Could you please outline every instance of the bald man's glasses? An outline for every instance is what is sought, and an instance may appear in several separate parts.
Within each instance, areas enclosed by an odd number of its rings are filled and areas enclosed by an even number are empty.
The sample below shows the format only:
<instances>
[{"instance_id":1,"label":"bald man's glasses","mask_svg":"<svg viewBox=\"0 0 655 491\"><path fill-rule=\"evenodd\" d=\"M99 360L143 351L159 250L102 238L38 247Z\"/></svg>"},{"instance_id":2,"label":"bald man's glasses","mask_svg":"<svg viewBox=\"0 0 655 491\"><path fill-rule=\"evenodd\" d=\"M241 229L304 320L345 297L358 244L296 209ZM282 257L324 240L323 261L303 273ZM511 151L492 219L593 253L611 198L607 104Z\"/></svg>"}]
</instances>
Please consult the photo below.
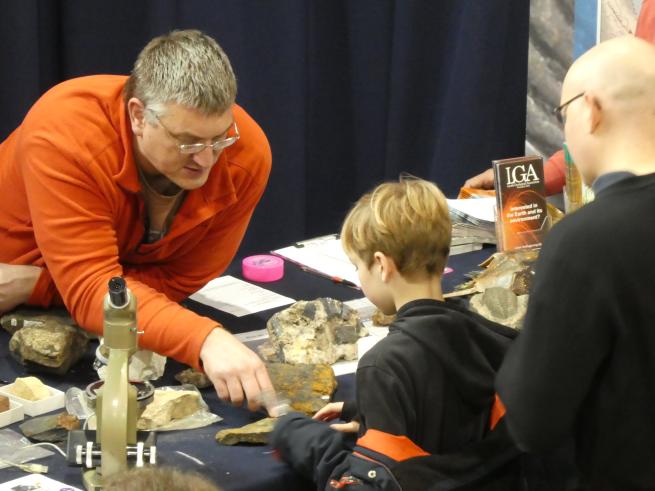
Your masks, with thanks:
<instances>
[{"instance_id":1,"label":"bald man's glasses","mask_svg":"<svg viewBox=\"0 0 655 491\"><path fill-rule=\"evenodd\" d=\"M564 124L565 119L565 115L564 110L570 104L577 99L585 95L585 92L582 92L567 101L559 106L553 109L553 113L557 119L560 124Z\"/></svg>"}]
</instances>

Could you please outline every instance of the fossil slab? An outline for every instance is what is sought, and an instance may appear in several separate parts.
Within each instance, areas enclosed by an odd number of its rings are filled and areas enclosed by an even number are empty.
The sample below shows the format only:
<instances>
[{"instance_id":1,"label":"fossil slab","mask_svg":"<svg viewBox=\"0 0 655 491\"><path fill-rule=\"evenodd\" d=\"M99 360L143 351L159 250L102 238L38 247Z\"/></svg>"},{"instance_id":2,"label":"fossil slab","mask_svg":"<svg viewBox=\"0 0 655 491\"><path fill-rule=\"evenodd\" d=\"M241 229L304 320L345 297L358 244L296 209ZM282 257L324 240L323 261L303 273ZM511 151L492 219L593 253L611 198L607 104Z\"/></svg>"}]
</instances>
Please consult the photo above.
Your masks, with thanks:
<instances>
[{"instance_id":1,"label":"fossil slab","mask_svg":"<svg viewBox=\"0 0 655 491\"><path fill-rule=\"evenodd\" d=\"M59 442L65 440L69 430L80 429L80 423L78 418L65 412L53 415L49 415L32 418L19 425L20 430L26 437L36 441L47 442Z\"/></svg>"},{"instance_id":2,"label":"fossil slab","mask_svg":"<svg viewBox=\"0 0 655 491\"><path fill-rule=\"evenodd\" d=\"M297 364L331 364L341 359L350 360L357 359L357 339L367 333L356 311L339 301L329 298L321 298L311 301L300 301L273 315L267 323L269 340L260 347L260 352L267 361Z\"/></svg>"},{"instance_id":3,"label":"fossil slab","mask_svg":"<svg viewBox=\"0 0 655 491\"><path fill-rule=\"evenodd\" d=\"M262 444L268 443L268 438L274 427L277 418L264 418L258 421L239 428L231 428L222 430L216 433L215 437L218 443L225 445L234 445L239 443Z\"/></svg>"},{"instance_id":4,"label":"fossil slab","mask_svg":"<svg viewBox=\"0 0 655 491\"><path fill-rule=\"evenodd\" d=\"M469 308L473 311L488 319L515 329L520 329L527 310L528 299L529 295L523 295L517 296L511 289L499 287L489 287L482 293L474 295L470 301Z\"/></svg>"}]
</instances>

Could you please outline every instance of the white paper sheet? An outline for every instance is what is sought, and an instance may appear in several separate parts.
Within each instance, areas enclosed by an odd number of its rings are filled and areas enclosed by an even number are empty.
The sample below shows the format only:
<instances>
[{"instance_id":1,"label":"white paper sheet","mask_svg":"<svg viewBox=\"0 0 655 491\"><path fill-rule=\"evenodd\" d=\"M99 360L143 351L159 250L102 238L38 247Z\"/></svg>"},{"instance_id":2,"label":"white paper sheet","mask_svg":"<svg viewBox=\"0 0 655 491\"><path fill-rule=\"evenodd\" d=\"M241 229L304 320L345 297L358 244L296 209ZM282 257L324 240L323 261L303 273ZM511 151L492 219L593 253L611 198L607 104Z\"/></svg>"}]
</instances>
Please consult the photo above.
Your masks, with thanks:
<instances>
[{"instance_id":1,"label":"white paper sheet","mask_svg":"<svg viewBox=\"0 0 655 491\"><path fill-rule=\"evenodd\" d=\"M493 223L495 220L494 210L496 202L496 197L482 197L484 198L466 199L448 199L447 202L449 207L456 210L477 220Z\"/></svg>"},{"instance_id":2,"label":"white paper sheet","mask_svg":"<svg viewBox=\"0 0 655 491\"><path fill-rule=\"evenodd\" d=\"M79 488L73 487L40 474L31 474L0 484L0 491L28 490L51 491L81 491Z\"/></svg>"},{"instance_id":3,"label":"white paper sheet","mask_svg":"<svg viewBox=\"0 0 655 491\"><path fill-rule=\"evenodd\" d=\"M345 280L361 288L357 273L354 266L343 251L340 240L337 236L332 235L327 236L300 242L295 245L273 251L273 253L300 265L310 271L332 278Z\"/></svg>"},{"instance_id":4,"label":"white paper sheet","mask_svg":"<svg viewBox=\"0 0 655 491\"><path fill-rule=\"evenodd\" d=\"M212 280L200 290L189 297L193 300L239 317L293 303L295 300L228 275Z\"/></svg>"}]
</instances>

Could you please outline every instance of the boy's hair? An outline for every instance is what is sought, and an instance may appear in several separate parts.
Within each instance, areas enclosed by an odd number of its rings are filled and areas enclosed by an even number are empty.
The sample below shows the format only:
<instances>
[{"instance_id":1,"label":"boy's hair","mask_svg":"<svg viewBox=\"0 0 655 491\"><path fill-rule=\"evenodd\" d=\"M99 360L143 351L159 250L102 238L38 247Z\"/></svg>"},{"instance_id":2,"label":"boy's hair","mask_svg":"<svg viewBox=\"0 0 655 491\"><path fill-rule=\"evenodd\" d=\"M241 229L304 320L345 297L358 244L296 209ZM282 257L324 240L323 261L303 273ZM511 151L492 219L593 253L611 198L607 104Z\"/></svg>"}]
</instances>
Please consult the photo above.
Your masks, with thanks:
<instances>
[{"instance_id":1,"label":"boy's hair","mask_svg":"<svg viewBox=\"0 0 655 491\"><path fill-rule=\"evenodd\" d=\"M439 274L443 272L450 248L451 234L451 225L446 198L435 184L418 178L404 178L399 182L392 182L381 184L371 192L362 196L350 211L342 225L341 238L344 249L350 254L354 254L370 267L373 263L374 252L379 251L392 258L400 274L411 275L418 273Z\"/></svg>"},{"instance_id":2,"label":"boy's hair","mask_svg":"<svg viewBox=\"0 0 655 491\"><path fill-rule=\"evenodd\" d=\"M133 468L126 472L113 475L107 479L103 486L103 490L110 491L220 491L220 489L206 478L195 473L182 471L171 467L164 467L150 466L152 467Z\"/></svg>"},{"instance_id":3,"label":"boy's hair","mask_svg":"<svg viewBox=\"0 0 655 491\"><path fill-rule=\"evenodd\" d=\"M206 115L223 114L235 101L237 89L236 79L228 57L213 38L197 30L177 30L153 39L146 45L138 56L131 74L124 88L124 98L126 102L133 96L142 101L145 106L160 114L163 112L163 105L170 102L176 103L191 109L195 109Z\"/></svg>"}]
</instances>

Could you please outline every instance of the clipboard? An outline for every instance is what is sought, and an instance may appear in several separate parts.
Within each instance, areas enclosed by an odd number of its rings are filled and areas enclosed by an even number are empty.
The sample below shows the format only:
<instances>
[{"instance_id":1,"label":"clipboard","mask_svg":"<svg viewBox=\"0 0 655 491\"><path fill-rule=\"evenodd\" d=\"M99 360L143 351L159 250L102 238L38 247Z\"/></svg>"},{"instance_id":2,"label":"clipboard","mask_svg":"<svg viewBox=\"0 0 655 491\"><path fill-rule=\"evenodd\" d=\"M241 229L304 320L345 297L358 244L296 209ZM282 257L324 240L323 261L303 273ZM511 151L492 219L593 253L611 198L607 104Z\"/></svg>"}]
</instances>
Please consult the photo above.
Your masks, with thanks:
<instances>
[{"instance_id":1,"label":"clipboard","mask_svg":"<svg viewBox=\"0 0 655 491\"><path fill-rule=\"evenodd\" d=\"M299 266L304 270L327 278L335 282L357 289L361 289L357 272L354 266L343 251L338 234L330 234L303 241L297 242L290 246L272 251L270 252Z\"/></svg>"}]
</instances>

